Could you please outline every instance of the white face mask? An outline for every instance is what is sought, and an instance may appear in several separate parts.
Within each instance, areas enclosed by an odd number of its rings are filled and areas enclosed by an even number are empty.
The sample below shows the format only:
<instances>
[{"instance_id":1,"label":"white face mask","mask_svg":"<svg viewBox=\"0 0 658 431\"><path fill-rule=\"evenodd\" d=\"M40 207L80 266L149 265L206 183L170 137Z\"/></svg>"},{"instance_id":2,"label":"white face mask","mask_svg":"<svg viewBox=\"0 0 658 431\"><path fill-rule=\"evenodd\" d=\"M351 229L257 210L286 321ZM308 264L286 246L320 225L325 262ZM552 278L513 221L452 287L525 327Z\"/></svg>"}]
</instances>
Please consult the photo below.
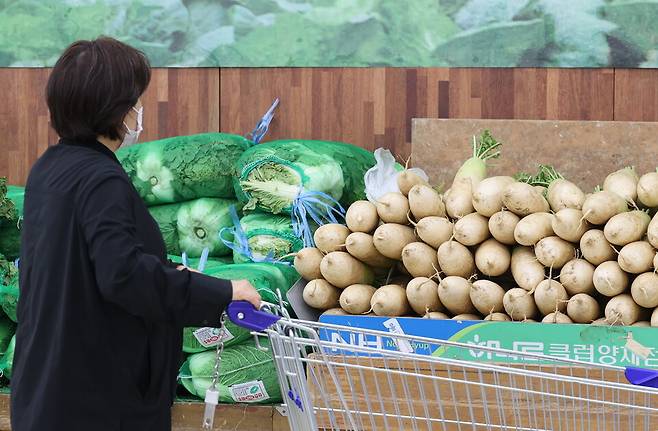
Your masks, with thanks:
<instances>
[{"instance_id":1,"label":"white face mask","mask_svg":"<svg viewBox=\"0 0 658 431\"><path fill-rule=\"evenodd\" d=\"M137 127L135 130L131 130L124 121L123 124L126 129L126 133L120 146L120 148L130 146L136 144L138 140L139 136L143 129L142 125L143 115L143 107L137 108L133 107L132 109L137 113Z\"/></svg>"}]
</instances>

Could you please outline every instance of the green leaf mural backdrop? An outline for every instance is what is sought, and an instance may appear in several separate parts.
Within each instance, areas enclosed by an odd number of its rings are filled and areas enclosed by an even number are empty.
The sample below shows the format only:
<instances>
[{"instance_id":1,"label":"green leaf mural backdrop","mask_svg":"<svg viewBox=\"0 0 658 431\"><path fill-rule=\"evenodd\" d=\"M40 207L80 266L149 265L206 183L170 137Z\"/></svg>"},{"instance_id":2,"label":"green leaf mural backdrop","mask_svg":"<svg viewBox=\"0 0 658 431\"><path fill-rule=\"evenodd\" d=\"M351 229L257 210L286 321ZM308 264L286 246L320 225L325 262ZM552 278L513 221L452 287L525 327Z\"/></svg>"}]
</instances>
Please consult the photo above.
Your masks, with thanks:
<instances>
[{"instance_id":1,"label":"green leaf mural backdrop","mask_svg":"<svg viewBox=\"0 0 658 431\"><path fill-rule=\"evenodd\" d=\"M470 67L510 67L521 66L544 67L658 67L658 0L290 0L0 0L0 67L50 67L65 47L73 41L105 35L113 36L145 51L154 66L161 67L356 67L379 66L419 67L435 66Z\"/></svg>"}]
</instances>

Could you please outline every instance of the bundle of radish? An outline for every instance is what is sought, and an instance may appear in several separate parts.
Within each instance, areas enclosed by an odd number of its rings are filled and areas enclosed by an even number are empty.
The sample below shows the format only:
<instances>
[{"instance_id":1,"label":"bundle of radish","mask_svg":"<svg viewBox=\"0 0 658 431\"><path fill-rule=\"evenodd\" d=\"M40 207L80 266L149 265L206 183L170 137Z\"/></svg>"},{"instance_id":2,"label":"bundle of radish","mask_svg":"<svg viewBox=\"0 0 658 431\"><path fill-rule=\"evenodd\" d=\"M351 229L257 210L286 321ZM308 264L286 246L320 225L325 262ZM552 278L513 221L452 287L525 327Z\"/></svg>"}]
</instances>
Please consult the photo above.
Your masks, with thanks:
<instances>
[{"instance_id":1,"label":"bundle of radish","mask_svg":"<svg viewBox=\"0 0 658 431\"><path fill-rule=\"evenodd\" d=\"M658 207L658 171L650 172L641 176L637 184L637 196L640 203L648 208Z\"/></svg>"},{"instance_id":2,"label":"bundle of radish","mask_svg":"<svg viewBox=\"0 0 658 431\"><path fill-rule=\"evenodd\" d=\"M639 179L634 167L627 167L610 174L605 178L603 185L603 190L606 191L615 193L628 202L635 202L637 199L637 187Z\"/></svg>"},{"instance_id":3,"label":"bundle of radish","mask_svg":"<svg viewBox=\"0 0 658 431\"><path fill-rule=\"evenodd\" d=\"M547 188L546 193L547 200L552 210L556 212L566 209L571 209L580 210L585 200L585 194L578 186L567 180L551 166L544 165L540 165L540 177Z\"/></svg>"}]
</instances>

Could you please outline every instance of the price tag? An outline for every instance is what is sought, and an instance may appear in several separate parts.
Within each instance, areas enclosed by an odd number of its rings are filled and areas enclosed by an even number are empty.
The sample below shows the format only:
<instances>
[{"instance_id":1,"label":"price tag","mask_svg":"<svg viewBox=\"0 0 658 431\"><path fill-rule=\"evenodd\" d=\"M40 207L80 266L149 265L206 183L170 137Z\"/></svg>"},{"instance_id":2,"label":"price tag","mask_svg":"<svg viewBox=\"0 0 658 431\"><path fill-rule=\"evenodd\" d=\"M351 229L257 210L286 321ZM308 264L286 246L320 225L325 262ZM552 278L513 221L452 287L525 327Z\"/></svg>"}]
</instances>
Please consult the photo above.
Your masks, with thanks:
<instances>
[{"instance_id":1,"label":"price tag","mask_svg":"<svg viewBox=\"0 0 658 431\"><path fill-rule=\"evenodd\" d=\"M229 329L223 328L224 329L217 328L203 327L194 331L193 334L199 343L204 347L209 348L218 345L221 341L226 342L234 338L234 335L230 333Z\"/></svg>"},{"instance_id":2,"label":"price tag","mask_svg":"<svg viewBox=\"0 0 658 431\"><path fill-rule=\"evenodd\" d=\"M252 403L264 401L270 398L262 381L251 381L229 387L229 391L234 401L240 403Z\"/></svg>"}]
</instances>

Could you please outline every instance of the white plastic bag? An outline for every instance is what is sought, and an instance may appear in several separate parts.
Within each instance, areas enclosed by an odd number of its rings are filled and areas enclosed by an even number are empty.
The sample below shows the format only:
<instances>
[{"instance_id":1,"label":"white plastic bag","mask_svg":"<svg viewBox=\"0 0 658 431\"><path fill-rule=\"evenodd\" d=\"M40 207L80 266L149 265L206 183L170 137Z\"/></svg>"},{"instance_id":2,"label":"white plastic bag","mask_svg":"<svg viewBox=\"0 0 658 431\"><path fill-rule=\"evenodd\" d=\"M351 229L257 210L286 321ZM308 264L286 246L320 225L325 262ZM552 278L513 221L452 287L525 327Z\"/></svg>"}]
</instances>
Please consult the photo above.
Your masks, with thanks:
<instances>
[{"instance_id":1,"label":"white plastic bag","mask_svg":"<svg viewBox=\"0 0 658 431\"><path fill-rule=\"evenodd\" d=\"M374 156L376 160L376 165L367 171L364 176L366 197L370 202L375 203L385 194L391 192L400 192L397 182L397 176L400 174L396 168L396 162L394 157L389 150L383 148L379 148L374 151ZM418 168L407 169L414 173L426 181L430 179L423 170Z\"/></svg>"}]
</instances>

